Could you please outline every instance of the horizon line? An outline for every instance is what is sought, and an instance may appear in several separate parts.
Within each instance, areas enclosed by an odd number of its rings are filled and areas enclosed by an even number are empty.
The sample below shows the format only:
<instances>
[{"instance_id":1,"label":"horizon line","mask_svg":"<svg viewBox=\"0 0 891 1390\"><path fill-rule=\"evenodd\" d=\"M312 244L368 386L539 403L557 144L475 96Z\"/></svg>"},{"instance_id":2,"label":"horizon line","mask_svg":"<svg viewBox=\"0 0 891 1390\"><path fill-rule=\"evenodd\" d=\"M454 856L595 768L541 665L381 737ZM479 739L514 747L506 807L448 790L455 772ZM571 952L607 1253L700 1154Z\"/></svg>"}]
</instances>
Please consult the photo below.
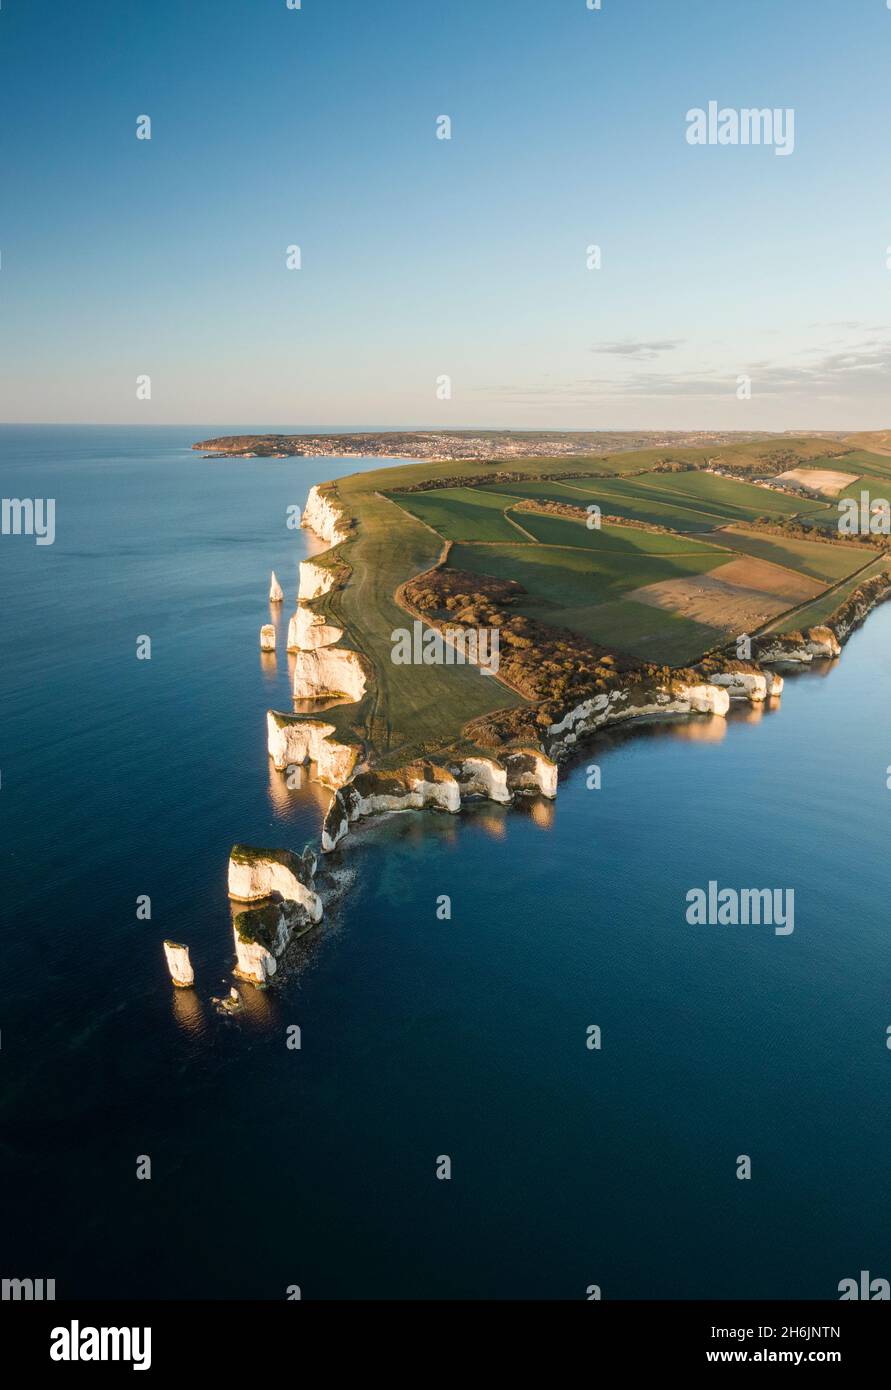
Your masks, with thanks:
<instances>
[{"instance_id":1,"label":"horizon line","mask_svg":"<svg viewBox=\"0 0 891 1390\"><path fill-rule=\"evenodd\" d=\"M536 435L545 434L724 434L817 435L837 433L879 433L891 430L891 426L865 428L855 425L844 425L774 429L753 427L749 429L732 428L725 426L653 427L613 426L516 426L492 424L464 424L451 426L415 424L378 426L360 425L322 425L313 427L304 425L258 426L249 430L242 424L237 433L276 434L334 434L436 433L451 434L478 431ZM205 421L186 422L80 421L0 421L0 428L189 428L235 429L235 425L209 424Z\"/></svg>"}]
</instances>

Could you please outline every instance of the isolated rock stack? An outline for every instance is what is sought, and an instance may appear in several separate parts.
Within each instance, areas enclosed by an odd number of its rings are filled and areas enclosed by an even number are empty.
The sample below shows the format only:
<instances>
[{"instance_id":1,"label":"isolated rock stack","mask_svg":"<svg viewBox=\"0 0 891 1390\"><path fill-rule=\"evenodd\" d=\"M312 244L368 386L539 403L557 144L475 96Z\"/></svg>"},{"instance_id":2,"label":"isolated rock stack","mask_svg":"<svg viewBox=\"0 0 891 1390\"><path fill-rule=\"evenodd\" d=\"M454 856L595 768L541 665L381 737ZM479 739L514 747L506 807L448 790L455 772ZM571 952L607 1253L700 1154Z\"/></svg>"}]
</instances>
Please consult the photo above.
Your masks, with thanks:
<instances>
[{"instance_id":1,"label":"isolated rock stack","mask_svg":"<svg viewBox=\"0 0 891 1390\"><path fill-rule=\"evenodd\" d=\"M163 944L167 964L172 981L177 987L186 988L193 986L194 982L194 972L191 964L189 950L187 946L167 940Z\"/></svg>"}]
</instances>

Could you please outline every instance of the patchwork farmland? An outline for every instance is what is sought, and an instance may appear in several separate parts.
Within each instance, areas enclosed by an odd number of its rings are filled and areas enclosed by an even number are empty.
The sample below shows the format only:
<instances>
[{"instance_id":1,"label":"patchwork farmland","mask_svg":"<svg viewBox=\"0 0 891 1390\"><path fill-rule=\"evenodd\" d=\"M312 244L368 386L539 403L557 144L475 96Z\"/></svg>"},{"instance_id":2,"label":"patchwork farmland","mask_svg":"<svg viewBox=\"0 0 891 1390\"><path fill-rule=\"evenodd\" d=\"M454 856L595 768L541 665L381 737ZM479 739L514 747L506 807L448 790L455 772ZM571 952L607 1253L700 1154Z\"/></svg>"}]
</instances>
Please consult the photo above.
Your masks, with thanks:
<instances>
[{"instance_id":1,"label":"patchwork farmland","mask_svg":"<svg viewBox=\"0 0 891 1390\"><path fill-rule=\"evenodd\" d=\"M749 482L704 471L644 472L632 477L626 476L519 480L415 492L390 492L389 499L452 543L447 564L459 570L516 582L526 592L513 603L515 610L552 626L569 628L598 644L615 647L623 657L680 666L744 633L754 634L765 625L811 602L876 558L876 550L781 534L783 523L798 520L810 526L819 518L834 526L838 510L827 500L760 488ZM844 489L846 473L821 467L817 460L792 471L806 477L809 469L823 485L829 476L837 493ZM584 513L593 505L612 520L590 528ZM757 518L777 524L778 533L745 527Z\"/></svg>"},{"instance_id":2,"label":"patchwork farmland","mask_svg":"<svg viewBox=\"0 0 891 1390\"><path fill-rule=\"evenodd\" d=\"M825 439L740 444L714 450L647 450L595 458L511 459L509 469L475 460L411 464L342 477L334 486L339 505L355 523L349 538L331 552L347 565L350 578L317 604L367 657L374 674L361 705L329 712L332 723L364 738L383 765L462 742L465 725L492 711L524 704L521 692L466 667L400 667L391 661L392 633L410 621L402 589L424 573L456 578L471 598L494 584L510 594L510 612L534 623L536 631L575 634L620 663L684 667L748 634L792 630L824 620L858 584L887 565L882 537L848 543L838 540L838 495L883 495L891 491L891 458L841 444L829 453ZM599 525L589 525L592 508L599 508Z\"/></svg>"}]
</instances>

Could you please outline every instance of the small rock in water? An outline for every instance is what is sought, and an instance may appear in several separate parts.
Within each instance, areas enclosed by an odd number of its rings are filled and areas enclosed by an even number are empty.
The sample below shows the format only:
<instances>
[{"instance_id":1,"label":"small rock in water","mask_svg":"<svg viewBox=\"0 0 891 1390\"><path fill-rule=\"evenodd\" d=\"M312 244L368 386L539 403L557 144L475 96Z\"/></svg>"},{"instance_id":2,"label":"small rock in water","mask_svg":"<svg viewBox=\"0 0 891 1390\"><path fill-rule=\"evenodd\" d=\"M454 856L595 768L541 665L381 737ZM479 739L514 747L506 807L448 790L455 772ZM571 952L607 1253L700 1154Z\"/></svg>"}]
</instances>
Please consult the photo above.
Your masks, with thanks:
<instances>
[{"instance_id":1,"label":"small rock in water","mask_svg":"<svg viewBox=\"0 0 891 1390\"><path fill-rule=\"evenodd\" d=\"M269 599L274 602L281 602L284 598L284 593L278 581L274 569L271 575L271 581L269 595Z\"/></svg>"},{"instance_id":2,"label":"small rock in water","mask_svg":"<svg viewBox=\"0 0 891 1390\"><path fill-rule=\"evenodd\" d=\"M274 625L270 624L264 624L260 630L260 650L266 652L274 652L276 647L276 633Z\"/></svg>"},{"instance_id":3,"label":"small rock in water","mask_svg":"<svg viewBox=\"0 0 891 1390\"><path fill-rule=\"evenodd\" d=\"M234 1014L242 1010L243 1005L239 991L235 987L231 987L227 997L223 998L212 997L211 1001L217 1008L219 1013L226 1014Z\"/></svg>"}]
</instances>

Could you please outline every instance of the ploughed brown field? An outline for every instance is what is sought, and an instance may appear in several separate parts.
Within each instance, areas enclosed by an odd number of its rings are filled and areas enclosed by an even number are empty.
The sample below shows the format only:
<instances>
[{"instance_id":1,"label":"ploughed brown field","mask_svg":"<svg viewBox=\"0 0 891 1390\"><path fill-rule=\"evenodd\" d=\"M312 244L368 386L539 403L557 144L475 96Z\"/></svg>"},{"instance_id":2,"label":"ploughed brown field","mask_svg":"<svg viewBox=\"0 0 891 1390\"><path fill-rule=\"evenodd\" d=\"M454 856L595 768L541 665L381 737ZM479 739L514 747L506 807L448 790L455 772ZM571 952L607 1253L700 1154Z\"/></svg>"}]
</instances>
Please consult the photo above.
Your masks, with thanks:
<instances>
[{"instance_id":1,"label":"ploughed brown field","mask_svg":"<svg viewBox=\"0 0 891 1390\"><path fill-rule=\"evenodd\" d=\"M719 629L736 633L750 631L786 610L815 597L825 589L825 584L758 559L746 557L731 561L703 575L693 575L656 582L630 591L627 596L629 600L672 612L687 619Z\"/></svg>"},{"instance_id":2,"label":"ploughed brown field","mask_svg":"<svg viewBox=\"0 0 891 1390\"><path fill-rule=\"evenodd\" d=\"M858 480L859 474L834 470L803 468L805 467L785 471L777 476L777 480L805 487L830 497L836 497L849 485Z\"/></svg>"}]
</instances>

